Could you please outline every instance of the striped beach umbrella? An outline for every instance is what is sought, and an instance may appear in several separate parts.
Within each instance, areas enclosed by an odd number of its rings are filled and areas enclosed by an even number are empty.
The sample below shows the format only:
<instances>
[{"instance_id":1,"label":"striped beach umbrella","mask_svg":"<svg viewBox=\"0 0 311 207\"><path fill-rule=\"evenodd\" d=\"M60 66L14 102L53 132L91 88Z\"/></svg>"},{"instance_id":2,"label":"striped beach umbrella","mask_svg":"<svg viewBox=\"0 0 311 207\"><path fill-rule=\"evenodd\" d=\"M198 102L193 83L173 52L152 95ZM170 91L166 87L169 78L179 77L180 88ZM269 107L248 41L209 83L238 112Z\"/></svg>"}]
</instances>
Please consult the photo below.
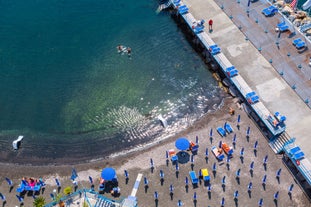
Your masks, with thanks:
<instances>
[{"instance_id":1,"label":"striped beach umbrella","mask_svg":"<svg viewBox=\"0 0 311 207\"><path fill-rule=\"evenodd\" d=\"M176 163L175 168L176 171L179 171L179 167L178 163Z\"/></svg>"},{"instance_id":2,"label":"striped beach umbrella","mask_svg":"<svg viewBox=\"0 0 311 207\"><path fill-rule=\"evenodd\" d=\"M17 198L20 203L23 203L23 198L21 196L17 195L16 196Z\"/></svg>"},{"instance_id":3,"label":"striped beach umbrella","mask_svg":"<svg viewBox=\"0 0 311 207\"><path fill-rule=\"evenodd\" d=\"M194 155L191 155L190 157L190 161L193 165L194 161Z\"/></svg>"},{"instance_id":4,"label":"striped beach umbrella","mask_svg":"<svg viewBox=\"0 0 311 207\"><path fill-rule=\"evenodd\" d=\"M89 181L92 186L93 184L93 179L90 175L89 177Z\"/></svg>"},{"instance_id":5,"label":"striped beach umbrella","mask_svg":"<svg viewBox=\"0 0 311 207\"><path fill-rule=\"evenodd\" d=\"M6 197L1 193L0 192L0 197L2 201L5 201L6 199Z\"/></svg>"},{"instance_id":6,"label":"striped beach umbrella","mask_svg":"<svg viewBox=\"0 0 311 207\"><path fill-rule=\"evenodd\" d=\"M177 205L178 206L182 206L183 204L181 200L178 200Z\"/></svg>"},{"instance_id":7,"label":"striped beach umbrella","mask_svg":"<svg viewBox=\"0 0 311 207\"><path fill-rule=\"evenodd\" d=\"M150 164L151 168L154 167L154 163L152 158L150 158Z\"/></svg>"},{"instance_id":8,"label":"striped beach umbrella","mask_svg":"<svg viewBox=\"0 0 311 207\"><path fill-rule=\"evenodd\" d=\"M212 187L210 183L207 187L208 192L210 193L212 189Z\"/></svg>"}]
</instances>

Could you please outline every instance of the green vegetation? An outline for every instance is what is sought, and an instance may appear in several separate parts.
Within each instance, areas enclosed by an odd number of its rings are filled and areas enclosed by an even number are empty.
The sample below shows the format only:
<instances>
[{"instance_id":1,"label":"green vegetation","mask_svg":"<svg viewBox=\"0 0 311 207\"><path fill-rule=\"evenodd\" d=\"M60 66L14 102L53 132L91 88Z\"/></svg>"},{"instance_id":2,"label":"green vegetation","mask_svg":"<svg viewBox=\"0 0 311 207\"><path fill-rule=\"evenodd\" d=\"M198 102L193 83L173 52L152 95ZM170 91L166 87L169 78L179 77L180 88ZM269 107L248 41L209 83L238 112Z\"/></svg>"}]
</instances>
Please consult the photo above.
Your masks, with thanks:
<instances>
[{"instance_id":1,"label":"green vegetation","mask_svg":"<svg viewBox=\"0 0 311 207\"><path fill-rule=\"evenodd\" d=\"M40 196L38 197L34 200L33 205L35 207L44 207L45 203L46 205L45 198L41 196Z\"/></svg>"},{"instance_id":2,"label":"green vegetation","mask_svg":"<svg viewBox=\"0 0 311 207\"><path fill-rule=\"evenodd\" d=\"M67 186L66 189L65 187L63 191L65 195L68 195L72 193L73 191L71 186Z\"/></svg>"}]
</instances>

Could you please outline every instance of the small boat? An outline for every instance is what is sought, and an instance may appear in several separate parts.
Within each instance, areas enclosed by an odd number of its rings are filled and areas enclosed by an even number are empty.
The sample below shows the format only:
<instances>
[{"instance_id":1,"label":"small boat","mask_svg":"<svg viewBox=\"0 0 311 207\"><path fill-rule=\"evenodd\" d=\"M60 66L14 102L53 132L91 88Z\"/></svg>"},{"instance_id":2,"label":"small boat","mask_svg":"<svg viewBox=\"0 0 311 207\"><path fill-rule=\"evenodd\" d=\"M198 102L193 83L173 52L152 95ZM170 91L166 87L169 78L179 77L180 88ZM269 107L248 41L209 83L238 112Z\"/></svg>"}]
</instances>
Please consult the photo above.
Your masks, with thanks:
<instances>
[{"instance_id":1,"label":"small boat","mask_svg":"<svg viewBox=\"0 0 311 207\"><path fill-rule=\"evenodd\" d=\"M17 139L13 141L12 146L13 144L13 149L16 150L18 150L20 146L22 140L24 136L20 135L20 137L19 135Z\"/></svg>"},{"instance_id":2,"label":"small boat","mask_svg":"<svg viewBox=\"0 0 311 207\"><path fill-rule=\"evenodd\" d=\"M311 0L307 0L302 6L303 11L304 10L308 10L311 6Z\"/></svg>"},{"instance_id":3,"label":"small boat","mask_svg":"<svg viewBox=\"0 0 311 207\"><path fill-rule=\"evenodd\" d=\"M158 116L158 118L160 121L162 126L165 128L168 126L167 122L163 117L161 114Z\"/></svg>"}]
</instances>

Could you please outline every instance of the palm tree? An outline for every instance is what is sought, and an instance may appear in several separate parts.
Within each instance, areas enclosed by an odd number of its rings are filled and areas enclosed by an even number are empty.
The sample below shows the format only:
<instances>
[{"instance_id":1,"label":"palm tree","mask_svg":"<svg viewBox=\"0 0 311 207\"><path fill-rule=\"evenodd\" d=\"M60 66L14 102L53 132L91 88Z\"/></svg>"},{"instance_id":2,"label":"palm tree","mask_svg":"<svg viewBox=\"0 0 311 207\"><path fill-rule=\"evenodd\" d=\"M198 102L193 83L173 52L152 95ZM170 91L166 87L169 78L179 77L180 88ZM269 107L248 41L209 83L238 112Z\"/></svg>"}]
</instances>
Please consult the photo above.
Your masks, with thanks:
<instances>
[{"instance_id":1,"label":"palm tree","mask_svg":"<svg viewBox=\"0 0 311 207\"><path fill-rule=\"evenodd\" d=\"M34 200L33 205L35 207L44 207L45 203L46 205L45 198L41 196L40 196L38 197Z\"/></svg>"}]
</instances>

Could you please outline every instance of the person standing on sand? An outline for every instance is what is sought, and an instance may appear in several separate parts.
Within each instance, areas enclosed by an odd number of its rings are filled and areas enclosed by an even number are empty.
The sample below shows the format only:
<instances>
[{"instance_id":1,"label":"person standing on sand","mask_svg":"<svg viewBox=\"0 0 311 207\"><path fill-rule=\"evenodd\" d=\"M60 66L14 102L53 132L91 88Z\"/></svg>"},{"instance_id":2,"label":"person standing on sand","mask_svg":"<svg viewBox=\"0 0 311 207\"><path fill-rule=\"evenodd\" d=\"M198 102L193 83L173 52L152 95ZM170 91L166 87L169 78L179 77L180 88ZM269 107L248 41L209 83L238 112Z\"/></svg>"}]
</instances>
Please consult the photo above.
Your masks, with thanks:
<instances>
[{"instance_id":1,"label":"person standing on sand","mask_svg":"<svg viewBox=\"0 0 311 207\"><path fill-rule=\"evenodd\" d=\"M210 32L214 29L212 27L213 25L213 20L211 18L208 23L209 25L209 30Z\"/></svg>"}]
</instances>

